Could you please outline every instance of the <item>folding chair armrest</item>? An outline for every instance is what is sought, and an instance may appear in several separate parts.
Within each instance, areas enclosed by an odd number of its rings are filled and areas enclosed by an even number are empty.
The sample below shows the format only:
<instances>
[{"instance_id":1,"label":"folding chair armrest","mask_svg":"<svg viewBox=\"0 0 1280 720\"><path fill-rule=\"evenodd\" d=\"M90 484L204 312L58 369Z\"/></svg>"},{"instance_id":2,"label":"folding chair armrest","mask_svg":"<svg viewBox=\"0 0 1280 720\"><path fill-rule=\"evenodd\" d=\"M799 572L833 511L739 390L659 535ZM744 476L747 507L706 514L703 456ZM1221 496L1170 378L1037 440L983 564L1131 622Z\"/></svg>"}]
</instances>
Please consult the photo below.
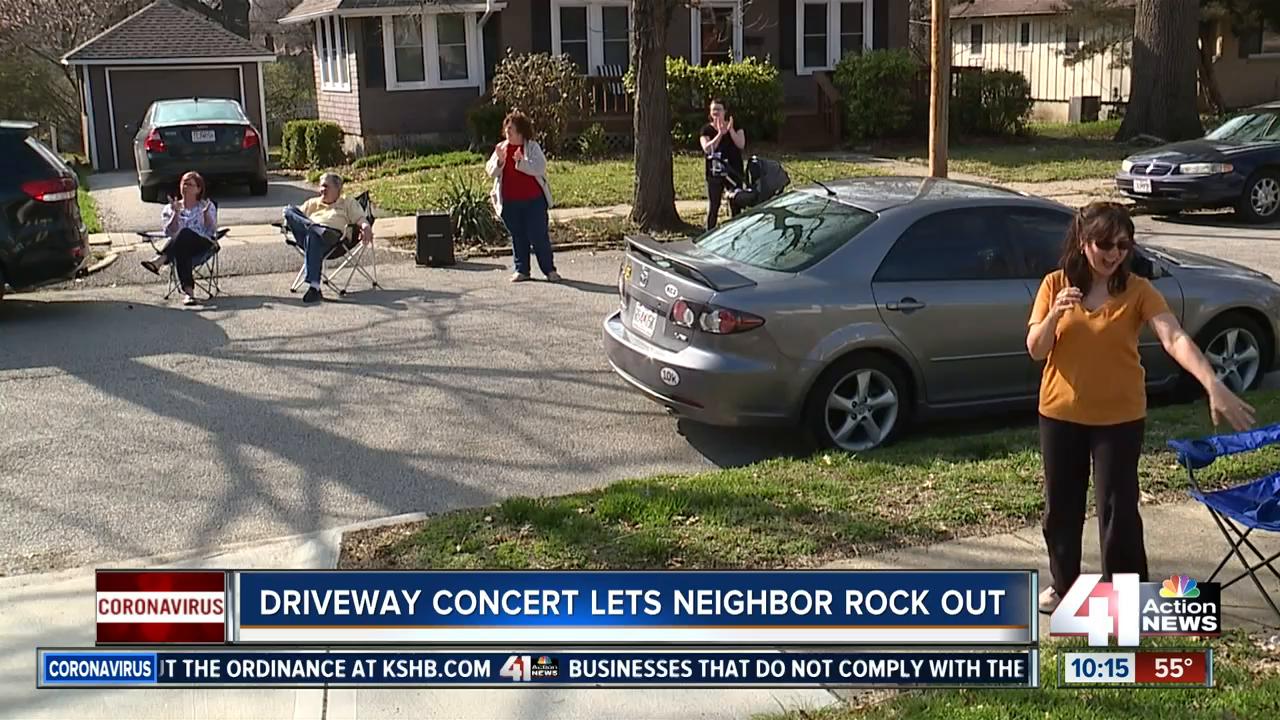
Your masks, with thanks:
<instances>
[{"instance_id":1,"label":"folding chair armrest","mask_svg":"<svg viewBox=\"0 0 1280 720\"><path fill-rule=\"evenodd\" d=\"M1270 445L1280 444L1280 423L1261 428L1234 433L1210 436L1194 439L1176 439L1167 441L1168 446L1177 452L1179 462L1190 470L1206 467L1218 457L1254 451Z\"/></svg>"},{"instance_id":2,"label":"folding chair armrest","mask_svg":"<svg viewBox=\"0 0 1280 720\"><path fill-rule=\"evenodd\" d=\"M230 228L219 228L215 233L215 235L213 239L215 242L223 238L230 232Z\"/></svg>"}]
</instances>

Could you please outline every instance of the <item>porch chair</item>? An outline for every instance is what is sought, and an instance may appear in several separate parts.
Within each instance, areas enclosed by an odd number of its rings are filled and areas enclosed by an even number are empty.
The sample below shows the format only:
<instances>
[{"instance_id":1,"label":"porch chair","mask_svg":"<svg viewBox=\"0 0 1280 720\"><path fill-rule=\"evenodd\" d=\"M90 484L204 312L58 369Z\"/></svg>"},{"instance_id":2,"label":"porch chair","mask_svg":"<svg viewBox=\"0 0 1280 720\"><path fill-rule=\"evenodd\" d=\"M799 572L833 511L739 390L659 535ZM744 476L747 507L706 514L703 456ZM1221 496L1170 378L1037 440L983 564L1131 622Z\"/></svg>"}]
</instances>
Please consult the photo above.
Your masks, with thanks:
<instances>
[{"instance_id":1,"label":"porch chair","mask_svg":"<svg viewBox=\"0 0 1280 720\"><path fill-rule=\"evenodd\" d=\"M623 80L627 69L624 65L610 64L597 66L597 75L611 81L604 84L606 97L602 99L604 107L596 109L606 112L616 112L621 104L619 98L625 97L626 92Z\"/></svg>"},{"instance_id":2,"label":"porch chair","mask_svg":"<svg viewBox=\"0 0 1280 720\"><path fill-rule=\"evenodd\" d=\"M377 280L376 253L372 245L361 243L358 226L353 225L344 229L326 228L326 232L332 231L337 238L323 261L327 264L341 260L340 264L329 273L322 269L321 282L340 296L345 296L355 274L359 273L370 282L372 289L382 289ZM283 222L273 222L273 226L280 228L285 237L285 242L293 247L305 261L305 250L296 240ZM375 218L367 190L354 199L364 209L370 224L374 224ZM290 292L297 292L306 282L305 263L290 287ZM349 273L340 288L334 281L344 271ZM369 260L369 268L365 267L366 254Z\"/></svg>"},{"instance_id":3,"label":"porch chair","mask_svg":"<svg viewBox=\"0 0 1280 720\"><path fill-rule=\"evenodd\" d=\"M223 227L217 229L209 249L193 258L193 273L194 285L193 290L195 294L203 293L206 300L211 300L220 293L220 281L219 264L220 242L229 232L230 228ZM158 256L169 237L162 231L143 231L136 234L148 242ZM170 261L167 291L163 297L166 301L180 289L176 268ZM218 203L211 201L216 211Z\"/></svg>"},{"instance_id":4,"label":"porch chair","mask_svg":"<svg viewBox=\"0 0 1280 720\"><path fill-rule=\"evenodd\" d=\"M1280 574L1273 562L1280 558L1280 551L1267 558L1248 538L1256 530L1280 534L1280 470L1240 485L1207 493L1198 485L1194 470L1206 468L1219 457L1254 451L1280 442L1280 422L1263 428L1237 433L1185 440L1171 440L1167 444L1177 452L1178 460L1188 471L1191 497L1205 506L1231 547L1207 581L1212 583L1234 555L1245 571L1221 585L1224 589L1247 577L1251 579L1266 602L1280 619L1280 609L1256 574L1265 567L1280 581ZM1248 548L1258 560L1251 563L1241 551L1242 546Z\"/></svg>"}]
</instances>

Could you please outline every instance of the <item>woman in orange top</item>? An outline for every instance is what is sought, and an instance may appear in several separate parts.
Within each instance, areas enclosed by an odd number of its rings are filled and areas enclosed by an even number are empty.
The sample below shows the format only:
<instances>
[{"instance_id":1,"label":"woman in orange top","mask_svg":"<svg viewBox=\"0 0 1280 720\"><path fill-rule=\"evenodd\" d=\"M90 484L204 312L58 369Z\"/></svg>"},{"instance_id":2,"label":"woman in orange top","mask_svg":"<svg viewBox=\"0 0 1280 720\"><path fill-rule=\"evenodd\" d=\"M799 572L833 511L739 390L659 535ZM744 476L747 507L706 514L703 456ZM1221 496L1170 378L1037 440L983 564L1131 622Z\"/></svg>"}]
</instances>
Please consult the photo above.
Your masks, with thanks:
<instances>
[{"instance_id":1,"label":"woman in orange top","mask_svg":"<svg viewBox=\"0 0 1280 720\"><path fill-rule=\"evenodd\" d=\"M1210 364L1170 311L1164 298L1147 279L1129 273L1134 247L1134 225L1126 210L1115 203L1093 203L1078 212L1066 236L1062 268L1048 275L1041 284L1030 316L1026 347L1034 360L1046 360L1039 394L1040 440L1045 477L1046 507L1043 526L1054 584L1040 594L1040 610L1050 613L1080 574L1082 534L1092 460L1104 579L1115 573L1137 573L1145 582L1148 572L1139 508L1138 461L1142 446L1146 408L1145 376L1137 345L1143 326L1151 326L1167 353L1206 389L1213 424L1225 421L1239 431L1253 425L1253 410L1217 379Z\"/></svg>"}]
</instances>

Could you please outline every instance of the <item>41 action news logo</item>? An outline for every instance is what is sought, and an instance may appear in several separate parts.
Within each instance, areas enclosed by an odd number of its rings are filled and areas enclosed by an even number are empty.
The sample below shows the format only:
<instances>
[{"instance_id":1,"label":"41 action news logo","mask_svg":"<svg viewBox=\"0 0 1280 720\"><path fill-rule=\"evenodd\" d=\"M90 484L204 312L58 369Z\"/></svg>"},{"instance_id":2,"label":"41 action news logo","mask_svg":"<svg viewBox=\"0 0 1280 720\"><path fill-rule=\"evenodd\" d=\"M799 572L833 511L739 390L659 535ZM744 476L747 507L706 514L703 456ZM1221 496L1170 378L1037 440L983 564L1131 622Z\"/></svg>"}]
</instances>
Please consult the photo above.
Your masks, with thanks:
<instances>
[{"instance_id":1,"label":"41 action news logo","mask_svg":"<svg viewBox=\"0 0 1280 720\"><path fill-rule=\"evenodd\" d=\"M559 663L557 659L547 656L513 655L508 657L499 673L501 677L508 678L515 682L526 682L542 679L553 679L559 677Z\"/></svg>"},{"instance_id":2,"label":"41 action news logo","mask_svg":"<svg viewBox=\"0 0 1280 720\"><path fill-rule=\"evenodd\" d=\"M1140 582L1137 574L1115 574L1111 583L1102 582L1100 574L1081 574L1050 617L1050 635L1055 636L1087 636L1090 646L1107 646L1110 636L1115 636L1117 645L1124 647L1137 646L1142 636L1218 636L1221 629L1220 584L1199 582L1185 575L1175 575L1162 582Z\"/></svg>"}]
</instances>

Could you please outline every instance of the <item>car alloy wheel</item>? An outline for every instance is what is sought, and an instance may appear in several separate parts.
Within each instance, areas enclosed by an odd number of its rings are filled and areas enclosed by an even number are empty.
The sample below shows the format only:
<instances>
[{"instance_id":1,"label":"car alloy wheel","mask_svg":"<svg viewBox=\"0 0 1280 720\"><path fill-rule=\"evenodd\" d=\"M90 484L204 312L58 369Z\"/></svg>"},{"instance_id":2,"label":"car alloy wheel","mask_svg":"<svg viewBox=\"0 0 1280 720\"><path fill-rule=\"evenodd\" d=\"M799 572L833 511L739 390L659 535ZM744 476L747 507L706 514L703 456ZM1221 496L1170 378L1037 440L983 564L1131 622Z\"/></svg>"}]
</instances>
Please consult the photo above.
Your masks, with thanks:
<instances>
[{"instance_id":1,"label":"car alloy wheel","mask_svg":"<svg viewBox=\"0 0 1280 720\"><path fill-rule=\"evenodd\" d=\"M846 375L834 384L826 400L825 417L827 434L837 447L850 451L863 451L880 445L893 431L899 415L899 393L888 376L876 369L861 368Z\"/></svg>"},{"instance_id":2,"label":"car alloy wheel","mask_svg":"<svg viewBox=\"0 0 1280 720\"><path fill-rule=\"evenodd\" d=\"M1238 327L1233 327L1224 330L1216 335L1205 347L1205 354L1215 372L1216 377L1226 385L1232 392L1240 393L1251 388L1257 378L1261 365L1261 351L1259 341L1250 330Z\"/></svg>"},{"instance_id":3,"label":"car alloy wheel","mask_svg":"<svg viewBox=\"0 0 1280 720\"><path fill-rule=\"evenodd\" d=\"M1277 213L1280 208L1280 179L1270 176L1264 176L1254 183L1250 191L1249 203L1255 214L1260 218L1269 218Z\"/></svg>"}]
</instances>

